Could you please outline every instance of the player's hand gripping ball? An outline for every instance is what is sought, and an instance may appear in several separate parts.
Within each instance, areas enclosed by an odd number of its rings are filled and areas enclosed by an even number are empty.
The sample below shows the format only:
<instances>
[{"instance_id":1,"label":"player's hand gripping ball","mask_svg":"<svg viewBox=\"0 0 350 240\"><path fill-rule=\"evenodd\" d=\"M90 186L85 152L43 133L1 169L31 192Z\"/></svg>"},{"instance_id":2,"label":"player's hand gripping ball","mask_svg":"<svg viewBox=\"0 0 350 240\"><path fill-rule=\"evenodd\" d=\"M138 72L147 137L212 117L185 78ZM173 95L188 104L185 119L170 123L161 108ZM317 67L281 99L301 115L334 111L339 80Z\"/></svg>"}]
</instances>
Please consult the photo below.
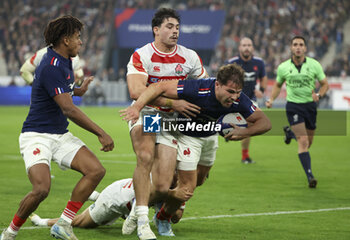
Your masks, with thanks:
<instances>
[{"instance_id":1,"label":"player's hand gripping ball","mask_svg":"<svg viewBox=\"0 0 350 240\"><path fill-rule=\"evenodd\" d=\"M221 125L221 129L218 133L222 136L228 135L227 134L234 129L233 126L230 125L231 123L237 125L235 126L246 128L247 126L247 122L243 116L239 113L238 112L236 113L231 113L225 114L219 117L219 118L216 123Z\"/></svg>"}]
</instances>

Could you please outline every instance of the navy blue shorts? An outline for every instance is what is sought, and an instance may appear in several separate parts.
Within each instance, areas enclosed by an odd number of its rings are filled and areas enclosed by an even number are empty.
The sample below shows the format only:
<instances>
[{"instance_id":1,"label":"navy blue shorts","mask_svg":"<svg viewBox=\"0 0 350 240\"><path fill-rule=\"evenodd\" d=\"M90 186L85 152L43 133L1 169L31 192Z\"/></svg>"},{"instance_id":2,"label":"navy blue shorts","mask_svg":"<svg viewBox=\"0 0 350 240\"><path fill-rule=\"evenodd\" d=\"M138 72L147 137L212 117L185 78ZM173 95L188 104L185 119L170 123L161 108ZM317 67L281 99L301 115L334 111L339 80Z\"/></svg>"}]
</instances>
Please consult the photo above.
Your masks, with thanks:
<instances>
[{"instance_id":1,"label":"navy blue shorts","mask_svg":"<svg viewBox=\"0 0 350 240\"><path fill-rule=\"evenodd\" d=\"M317 105L316 102L303 103L299 103L287 102L286 107L286 112L288 120L288 121L291 126L300 123L305 122L306 129L313 130L317 129L316 128Z\"/></svg>"}]
</instances>

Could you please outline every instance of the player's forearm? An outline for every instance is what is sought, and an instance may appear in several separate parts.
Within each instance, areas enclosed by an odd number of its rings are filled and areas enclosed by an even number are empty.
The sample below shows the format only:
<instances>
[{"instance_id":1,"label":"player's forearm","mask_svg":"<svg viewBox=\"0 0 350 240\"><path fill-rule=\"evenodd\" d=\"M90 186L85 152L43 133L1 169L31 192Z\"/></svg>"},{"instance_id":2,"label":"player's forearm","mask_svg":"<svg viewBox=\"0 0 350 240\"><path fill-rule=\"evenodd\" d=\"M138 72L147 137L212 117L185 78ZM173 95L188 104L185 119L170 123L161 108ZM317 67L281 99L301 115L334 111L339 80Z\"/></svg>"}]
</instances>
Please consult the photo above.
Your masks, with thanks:
<instances>
[{"instance_id":1,"label":"player's forearm","mask_svg":"<svg viewBox=\"0 0 350 240\"><path fill-rule=\"evenodd\" d=\"M280 93L281 89L281 85L280 87L279 84L278 85L277 81L273 87L270 99L270 102L272 102L277 98Z\"/></svg>"},{"instance_id":2,"label":"player's forearm","mask_svg":"<svg viewBox=\"0 0 350 240\"><path fill-rule=\"evenodd\" d=\"M83 96L84 95L86 91L84 91L80 88L74 88L74 96Z\"/></svg>"},{"instance_id":3,"label":"player's forearm","mask_svg":"<svg viewBox=\"0 0 350 240\"><path fill-rule=\"evenodd\" d=\"M82 112L79 108L74 105L72 105L74 106L67 110L64 110L62 109L64 115L76 124L81 127L97 136L101 136L105 134L106 134L102 128L101 128L89 118L88 118L86 114Z\"/></svg>"},{"instance_id":4,"label":"player's forearm","mask_svg":"<svg viewBox=\"0 0 350 240\"><path fill-rule=\"evenodd\" d=\"M319 97L324 97L326 94L329 88L329 85L327 81L324 81L321 85L321 87L318 93L319 95Z\"/></svg>"},{"instance_id":5,"label":"player's forearm","mask_svg":"<svg viewBox=\"0 0 350 240\"><path fill-rule=\"evenodd\" d=\"M151 84L140 96L137 100L133 106L137 108L137 110L141 111L142 108L148 104L151 103L154 105L159 106L166 106L166 99L168 99L160 96L164 93L164 90L160 87L156 87L159 85L157 84Z\"/></svg>"},{"instance_id":6,"label":"player's forearm","mask_svg":"<svg viewBox=\"0 0 350 240\"><path fill-rule=\"evenodd\" d=\"M263 88L264 91L266 89L268 84L268 80L266 76L265 76L261 79L260 88Z\"/></svg>"},{"instance_id":7,"label":"player's forearm","mask_svg":"<svg viewBox=\"0 0 350 240\"><path fill-rule=\"evenodd\" d=\"M247 128L246 127L247 133L246 131L247 135L252 136L260 135L265 133L271 129L271 123L268 117L262 112L261 111L261 116L251 125Z\"/></svg>"}]
</instances>

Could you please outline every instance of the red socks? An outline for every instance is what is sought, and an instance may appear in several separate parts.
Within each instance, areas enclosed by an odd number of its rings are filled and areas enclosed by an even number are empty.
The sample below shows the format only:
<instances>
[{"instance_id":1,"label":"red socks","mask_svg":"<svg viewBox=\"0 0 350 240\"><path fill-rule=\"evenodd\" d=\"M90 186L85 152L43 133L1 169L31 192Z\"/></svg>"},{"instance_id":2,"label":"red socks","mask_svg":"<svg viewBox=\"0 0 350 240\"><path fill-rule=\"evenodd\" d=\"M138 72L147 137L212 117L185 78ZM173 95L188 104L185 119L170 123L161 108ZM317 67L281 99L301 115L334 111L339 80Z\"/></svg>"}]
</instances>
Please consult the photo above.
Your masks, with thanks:
<instances>
[{"instance_id":1,"label":"red socks","mask_svg":"<svg viewBox=\"0 0 350 240\"><path fill-rule=\"evenodd\" d=\"M249 149L242 149L242 160L247 159L245 158L249 158Z\"/></svg>"},{"instance_id":2,"label":"red socks","mask_svg":"<svg viewBox=\"0 0 350 240\"><path fill-rule=\"evenodd\" d=\"M70 223L71 223L76 214L82 206L84 204L81 202L68 201L67 205L62 214L61 217L62 218L66 221Z\"/></svg>"},{"instance_id":3,"label":"red socks","mask_svg":"<svg viewBox=\"0 0 350 240\"><path fill-rule=\"evenodd\" d=\"M8 229L10 229L8 230L15 234L19 231L20 227L25 223L26 219L23 219L18 216L17 215L16 213L15 215Z\"/></svg>"}]
</instances>

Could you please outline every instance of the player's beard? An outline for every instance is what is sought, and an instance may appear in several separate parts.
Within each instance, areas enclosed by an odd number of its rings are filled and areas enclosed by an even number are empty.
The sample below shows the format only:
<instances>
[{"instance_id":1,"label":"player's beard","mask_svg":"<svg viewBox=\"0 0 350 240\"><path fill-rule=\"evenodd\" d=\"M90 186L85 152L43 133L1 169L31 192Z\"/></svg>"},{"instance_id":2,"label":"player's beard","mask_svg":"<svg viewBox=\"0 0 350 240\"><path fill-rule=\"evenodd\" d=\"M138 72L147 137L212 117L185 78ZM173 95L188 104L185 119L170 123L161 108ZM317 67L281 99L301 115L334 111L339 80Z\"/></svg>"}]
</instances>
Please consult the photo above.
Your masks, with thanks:
<instances>
[{"instance_id":1,"label":"player's beard","mask_svg":"<svg viewBox=\"0 0 350 240\"><path fill-rule=\"evenodd\" d=\"M244 51L242 54L243 58L245 59L249 59L251 56L252 55L250 51Z\"/></svg>"}]
</instances>

